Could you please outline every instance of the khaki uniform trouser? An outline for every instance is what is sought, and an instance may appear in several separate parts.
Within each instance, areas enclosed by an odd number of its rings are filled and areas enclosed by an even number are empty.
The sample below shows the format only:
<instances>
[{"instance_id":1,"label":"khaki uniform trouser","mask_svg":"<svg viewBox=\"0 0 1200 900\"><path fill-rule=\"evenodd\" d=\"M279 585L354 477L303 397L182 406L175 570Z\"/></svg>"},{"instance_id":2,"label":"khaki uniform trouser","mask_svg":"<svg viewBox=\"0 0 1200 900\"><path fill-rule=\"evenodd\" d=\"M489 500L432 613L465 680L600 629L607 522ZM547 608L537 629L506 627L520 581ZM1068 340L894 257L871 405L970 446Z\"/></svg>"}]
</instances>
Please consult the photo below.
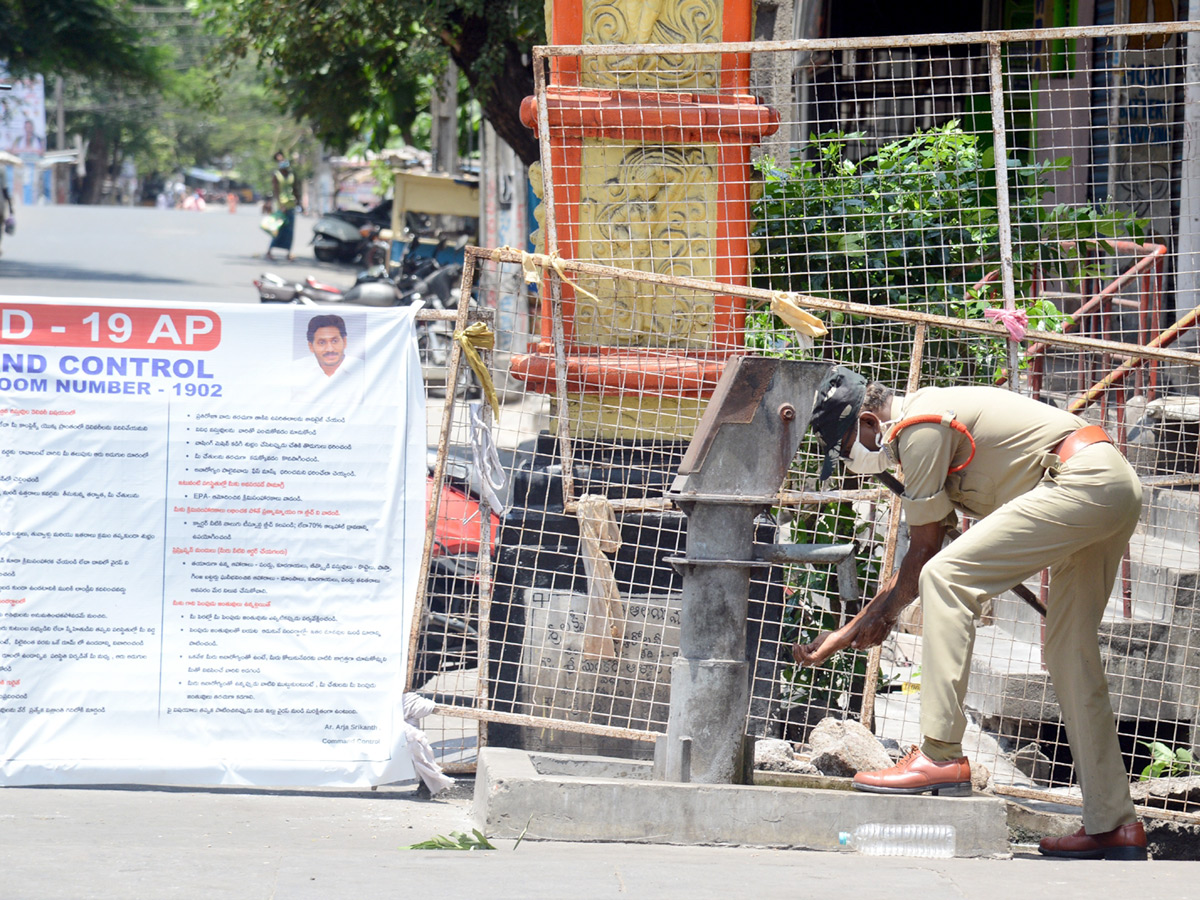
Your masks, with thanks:
<instances>
[{"instance_id":1,"label":"khaki uniform trouser","mask_svg":"<svg viewBox=\"0 0 1200 900\"><path fill-rule=\"evenodd\" d=\"M1054 477L998 508L940 551L922 570L920 585L924 624L921 699L921 728L925 737L960 744L967 724L963 710L976 625L982 602L1049 566L1051 574L1045 629L1044 657L1061 711L1083 796L1083 824L1087 833L1101 833L1136 820L1096 635L1128 541L1141 513L1141 489L1136 474L1112 444L1093 444L1077 452Z\"/></svg>"}]
</instances>

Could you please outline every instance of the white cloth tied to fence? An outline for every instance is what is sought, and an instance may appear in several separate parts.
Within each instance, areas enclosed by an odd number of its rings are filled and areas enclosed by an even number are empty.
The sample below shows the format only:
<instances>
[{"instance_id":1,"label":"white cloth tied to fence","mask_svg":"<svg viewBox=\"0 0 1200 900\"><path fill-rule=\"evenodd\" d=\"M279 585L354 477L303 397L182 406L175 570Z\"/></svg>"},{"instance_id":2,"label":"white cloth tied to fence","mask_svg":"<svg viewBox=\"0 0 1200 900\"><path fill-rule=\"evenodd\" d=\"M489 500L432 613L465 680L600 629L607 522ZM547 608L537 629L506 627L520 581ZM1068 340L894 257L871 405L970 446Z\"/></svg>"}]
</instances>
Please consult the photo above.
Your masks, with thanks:
<instances>
[{"instance_id":1,"label":"white cloth tied to fence","mask_svg":"<svg viewBox=\"0 0 1200 900\"><path fill-rule=\"evenodd\" d=\"M506 477L494 442L490 423L484 413L484 405L482 401L476 401L469 404L470 437L474 467L479 477L481 495L486 499L491 510L500 516L506 512L506 506L499 498L506 485Z\"/></svg>"},{"instance_id":2,"label":"white cloth tied to fence","mask_svg":"<svg viewBox=\"0 0 1200 900\"><path fill-rule=\"evenodd\" d=\"M414 769L431 794L436 794L454 785L454 779L444 773L437 762L432 748L424 732L419 728L419 722L434 711L435 705L432 700L411 692L403 694L402 703L402 711L406 744L413 762Z\"/></svg>"},{"instance_id":3,"label":"white cloth tied to fence","mask_svg":"<svg viewBox=\"0 0 1200 900\"><path fill-rule=\"evenodd\" d=\"M618 656L617 644L624 639L625 612L608 555L616 552L621 546L621 535L612 505L603 495L584 495L578 500L576 513L579 526L581 553L588 582L588 605L584 631L583 652L586 658L614 658Z\"/></svg>"}]
</instances>

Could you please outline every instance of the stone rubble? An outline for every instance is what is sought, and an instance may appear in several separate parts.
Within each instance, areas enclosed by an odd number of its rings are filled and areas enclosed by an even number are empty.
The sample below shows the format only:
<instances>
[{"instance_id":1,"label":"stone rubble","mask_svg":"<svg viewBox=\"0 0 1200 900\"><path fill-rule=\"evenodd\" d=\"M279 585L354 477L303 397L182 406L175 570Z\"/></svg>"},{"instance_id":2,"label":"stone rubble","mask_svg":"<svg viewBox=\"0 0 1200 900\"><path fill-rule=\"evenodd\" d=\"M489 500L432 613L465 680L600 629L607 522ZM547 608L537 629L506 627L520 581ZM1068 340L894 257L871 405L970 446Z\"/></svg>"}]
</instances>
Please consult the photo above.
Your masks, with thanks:
<instances>
[{"instance_id":1,"label":"stone rubble","mask_svg":"<svg viewBox=\"0 0 1200 900\"><path fill-rule=\"evenodd\" d=\"M877 738L860 723L854 720L841 720L829 717L819 723L810 736L810 745L812 749L812 763L821 774L839 777L851 777L859 771L871 771L888 768L893 765L893 761Z\"/></svg>"}]
</instances>

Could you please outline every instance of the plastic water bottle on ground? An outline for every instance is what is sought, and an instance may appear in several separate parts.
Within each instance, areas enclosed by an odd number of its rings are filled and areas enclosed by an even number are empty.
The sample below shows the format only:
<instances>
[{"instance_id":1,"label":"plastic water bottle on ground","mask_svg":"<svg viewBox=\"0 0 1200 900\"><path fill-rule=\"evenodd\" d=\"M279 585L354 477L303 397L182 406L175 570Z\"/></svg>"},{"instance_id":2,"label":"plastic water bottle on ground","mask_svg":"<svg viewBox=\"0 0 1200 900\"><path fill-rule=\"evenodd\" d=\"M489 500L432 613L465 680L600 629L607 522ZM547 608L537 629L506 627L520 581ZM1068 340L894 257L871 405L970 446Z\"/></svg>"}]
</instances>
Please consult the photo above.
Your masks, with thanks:
<instances>
[{"instance_id":1,"label":"plastic water bottle on ground","mask_svg":"<svg viewBox=\"0 0 1200 900\"><path fill-rule=\"evenodd\" d=\"M955 849L955 826L942 824L890 824L870 823L857 826L853 832L840 832L838 838L839 848L851 849L868 856L895 856L929 858L953 858Z\"/></svg>"}]
</instances>

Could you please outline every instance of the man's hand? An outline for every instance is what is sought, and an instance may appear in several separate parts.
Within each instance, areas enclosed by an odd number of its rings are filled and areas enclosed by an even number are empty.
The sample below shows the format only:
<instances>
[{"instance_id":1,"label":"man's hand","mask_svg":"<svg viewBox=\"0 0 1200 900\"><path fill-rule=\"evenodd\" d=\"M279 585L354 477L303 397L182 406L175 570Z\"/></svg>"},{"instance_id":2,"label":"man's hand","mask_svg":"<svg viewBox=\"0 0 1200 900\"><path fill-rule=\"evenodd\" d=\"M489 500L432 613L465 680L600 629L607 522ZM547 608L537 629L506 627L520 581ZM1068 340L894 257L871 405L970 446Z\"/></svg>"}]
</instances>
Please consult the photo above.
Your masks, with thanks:
<instances>
[{"instance_id":1,"label":"man's hand","mask_svg":"<svg viewBox=\"0 0 1200 900\"><path fill-rule=\"evenodd\" d=\"M875 602L868 605L857 618L858 628L850 643L855 649L867 649L882 644L893 630L898 620L898 615L893 614L889 606L890 591L877 597Z\"/></svg>"},{"instance_id":2,"label":"man's hand","mask_svg":"<svg viewBox=\"0 0 1200 900\"><path fill-rule=\"evenodd\" d=\"M791 648L794 661L802 667L819 665L835 653L846 648L865 649L882 644L894 628L902 611L917 595L919 575L926 562L940 550L945 536L945 523L939 522L909 528L910 546L898 569L880 589L871 601L853 618L837 631L821 633L816 639L806 644L793 644Z\"/></svg>"},{"instance_id":3,"label":"man's hand","mask_svg":"<svg viewBox=\"0 0 1200 900\"><path fill-rule=\"evenodd\" d=\"M791 648L793 660L802 667L819 665L837 652L846 648L865 649L881 644L891 632L894 627L896 620L889 607L890 586L882 591L856 616L837 631L823 632L814 640L806 644L794 643Z\"/></svg>"},{"instance_id":4,"label":"man's hand","mask_svg":"<svg viewBox=\"0 0 1200 900\"><path fill-rule=\"evenodd\" d=\"M794 643L791 648L793 658L797 665L804 667L819 665L837 652L853 645L858 633L858 616L841 628L833 632L823 632L814 640L806 644Z\"/></svg>"},{"instance_id":5,"label":"man's hand","mask_svg":"<svg viewBox=\"0 0 1200 900\"><path fill-rule=\"evenodd\" d=\"M844 645L838 646L838 642L833 639L834 632L822 632L811 642L805 644L795 643L790 646L793 659L799 667L809 667L819 665L839 650L844 649Z\"/></svg>"}]
</instances>

